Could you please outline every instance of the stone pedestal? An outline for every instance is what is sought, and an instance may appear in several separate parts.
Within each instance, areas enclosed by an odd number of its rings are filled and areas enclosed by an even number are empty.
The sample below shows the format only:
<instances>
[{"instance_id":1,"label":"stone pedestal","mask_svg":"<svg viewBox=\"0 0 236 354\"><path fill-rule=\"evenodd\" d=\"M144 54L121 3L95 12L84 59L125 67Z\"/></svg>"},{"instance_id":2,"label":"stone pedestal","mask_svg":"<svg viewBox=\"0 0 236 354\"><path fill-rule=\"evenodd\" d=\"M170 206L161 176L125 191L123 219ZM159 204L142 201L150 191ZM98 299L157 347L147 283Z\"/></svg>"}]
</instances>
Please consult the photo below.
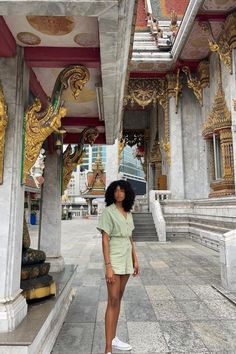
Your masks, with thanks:
<instances>
[{"instance_id":1,"label":"stone pedestal","mask_svg":"<svg viewBox=\"0 0 236 354\"><path fill-rule=\"evenodd\" d=\"M220 254L221 274L221 278L223 287L228 291L236 291L236 230L235 230L228 232L223 235L223 239L220 242Z\"/></svg>"},{"instance_id":2,"label":"stone pedestal","mask_svg":"<svg viewBox=\"0 0 236 354\"><path fill-rule=\"evenodd\" d=\"M23 222L24 200L24 186L21 185L21 165L23 122L24 107L28 91L28 73L23 62L23 51L18 50L15 58L0 59L0 77L8 109L8 125L6 131L5 150L3 184L0 187L0 270L0 332L6 332L14 330L27 314L27 305L25 300L21 293L20 282L22 246Z\"/></svg>"},{"instance_id":3,"label":"stone pedestal","mask_svg":"<svg viewBox=\"0 0 236 354\"><path fill-rule=\"evenodd\" d=\"M169 188L171 191L172 199L185 199L184 178L184 169L183 148L182 125L182 114L181 99L179 103L178 112L176 113L175 101L174 97L171 97L169 103L170 130L170 136L171 158L171 163L169 171Z\"/></svg>"},{"instance_id":4,"label":"stone pedestal","mask_svg":"<svg viewBox=\"0 0 236 354\"><path fill-rule=\"evenodd\" d=\"M118 171L119 167L118 154L118 140L116 140L114 145L108 145L106 148L106 188L108 187L110 183L118 179Z\"/></svg>"},{"instance_id":5,"label":"stone pedestal","mask_svg":"<svg viewBox=\"0 0 236 354\"><path fill-rule=\"evenodd\" d=\"M44 251L47 257L46 261L51 263L50 272L61 272L64 268L64 260L61 255L61 156L59 156L55 153L51 154L46 154L44 175L45 179L42 190L41 220L40 231L40 249Z\"/></svg>"}]
</instances>

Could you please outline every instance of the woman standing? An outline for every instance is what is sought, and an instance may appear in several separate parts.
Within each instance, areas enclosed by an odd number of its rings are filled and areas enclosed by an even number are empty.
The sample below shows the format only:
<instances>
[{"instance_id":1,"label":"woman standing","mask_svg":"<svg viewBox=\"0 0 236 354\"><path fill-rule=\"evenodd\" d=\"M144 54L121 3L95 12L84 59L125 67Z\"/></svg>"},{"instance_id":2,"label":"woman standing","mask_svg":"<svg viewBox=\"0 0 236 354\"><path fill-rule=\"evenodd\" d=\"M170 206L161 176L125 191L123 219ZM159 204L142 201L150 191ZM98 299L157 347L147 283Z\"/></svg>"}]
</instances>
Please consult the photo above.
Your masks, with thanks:
<instances>
[{"instance_id":1,"label":"woman standing","mask_svg":"<svg viewBox=\"0 0 236 354\"><path fill-rule=\"evenodd\" d=\"M132 215L130 211L134 203L135 195L133 190L128 182L123 180L119 180L111 183L107 189L105 196L106 207L100 217L98 227L102 234L102 243L108 295L108 301L105 318L105 325L106 341L105 354L111 354L112 347L123 351L133 349L130 345L121 341L116 336L116 332L120 309L121 300L128 280L130 275L136 276L139 272L139 266L132 238L132 231L134 227Z\"/></svg>"}]
</instances>

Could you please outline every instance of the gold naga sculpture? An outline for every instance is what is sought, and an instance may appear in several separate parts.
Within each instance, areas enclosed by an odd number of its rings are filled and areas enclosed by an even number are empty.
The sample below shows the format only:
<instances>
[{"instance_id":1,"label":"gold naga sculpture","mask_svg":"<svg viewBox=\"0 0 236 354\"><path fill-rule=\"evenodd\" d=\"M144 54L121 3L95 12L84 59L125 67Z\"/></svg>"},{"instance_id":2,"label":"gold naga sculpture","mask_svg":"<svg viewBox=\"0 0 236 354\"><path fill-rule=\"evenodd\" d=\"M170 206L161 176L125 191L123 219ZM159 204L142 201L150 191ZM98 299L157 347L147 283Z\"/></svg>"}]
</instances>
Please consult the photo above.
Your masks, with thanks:
<instances>
[{"instance_id":1,"label":"gold naga sculpture","mask_svg":"<svg viewBox=\"0 0 236 354\"><path fill-rule=\"evenodd\" d=\"M195 77L196 78L192 77L192 76L191 72L188 66L184 66L183 68L182 66L182 71L186 74L187 80L187 84L190 89L192 89L195 96L201 105L202 107L203 103L203 91L202 86L200 80L199 80Z\"/></svg>"},{"instance_id":2,"label":"gold naga sculpture","mask_svg":"<svg viewBox=\"0 0 236 354\"><path fill-rule=\"evenodd\" d=\"M72 152L72 146L69 144L63 154L63 194L67 187L69 182L73 171L77 165L81 164L85 153L84 146L85 142L91 145L91 147L94 143L99 134L99 133L97 129L98 128L88 127L82 131L79 142Z\"/></svg>"},{"instance_id":3,"label":"gold naga sculpture","mask_svg":"<svg viewBox=\"0 0 236 354\"><path fill-rule=\"evenodd\" d=\"M5 136L6 128L8 123L7 106L6 104L2 86L0 82L0 184L4 183L3 182L3 178L4 158L5 140Z\"/></svg>"},{"instance_id":4,"label":"gold naga sculpture","mask_svg":"<svg viewBox=\"0 0 236 354\"><path fill-rule=\"evenodd\" d=\"M55 132L59 134L64 133L64 130L60 130L61 124L61 120L66 114L66 109L61 104L62 92L70 86L74 98L77 99L85 84L89 81L90 75L88 69L81 65L71 65L61 71L56 80L51 98L48 105L45 110L41 111L42 107L40 100L36 98L32 105L25 111L25 129L24 152L23 184L25 182L30 170L36 161L44 142L51 133Z\"/></svg>"}]
</instances>

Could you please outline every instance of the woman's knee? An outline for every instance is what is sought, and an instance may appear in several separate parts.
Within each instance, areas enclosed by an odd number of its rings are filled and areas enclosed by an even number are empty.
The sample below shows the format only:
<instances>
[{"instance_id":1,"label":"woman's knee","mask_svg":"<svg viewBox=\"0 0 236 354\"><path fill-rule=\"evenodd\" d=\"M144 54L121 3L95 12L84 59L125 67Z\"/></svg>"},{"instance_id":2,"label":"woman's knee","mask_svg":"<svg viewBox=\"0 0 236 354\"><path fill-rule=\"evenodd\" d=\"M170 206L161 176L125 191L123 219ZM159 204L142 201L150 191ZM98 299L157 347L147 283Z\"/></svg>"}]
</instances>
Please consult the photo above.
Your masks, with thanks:
<instances>
[{"instance_id":1,"label":"woman's knee","mask_svg":"<svg viewBox=\"0 0 236 354\"><path fill-rule=\"evenodd\" d=\"M108 302L108 306L109 305L114 308L118 307L120 302L120 300L119 296L109 296Z\"/></svg>"}]
</instances>

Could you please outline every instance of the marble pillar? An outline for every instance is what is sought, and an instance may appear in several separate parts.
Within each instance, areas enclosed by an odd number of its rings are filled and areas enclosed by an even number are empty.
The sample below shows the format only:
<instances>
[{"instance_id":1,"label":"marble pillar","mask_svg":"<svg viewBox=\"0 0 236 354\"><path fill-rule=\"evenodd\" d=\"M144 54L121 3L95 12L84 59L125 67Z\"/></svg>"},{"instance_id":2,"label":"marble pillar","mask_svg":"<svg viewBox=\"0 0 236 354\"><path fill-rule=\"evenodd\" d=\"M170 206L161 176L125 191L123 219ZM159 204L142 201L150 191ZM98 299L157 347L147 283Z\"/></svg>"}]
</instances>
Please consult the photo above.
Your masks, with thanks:
<instances>
[{"instance_id":1,"label":"marble pillar","mask_svg":"<svg viewBox=\"0 0 236 354\"><path fill-rule=\"evenodd\" d=\"M169 188L171 192L172 199L185 199L184 175L184 169L183 148L182 125L182 110L181 99L179 103L178 111L176 114L175 100L172 96L169 101L170 138L171 156L171 164L169 170Z\"/></svg>"},{"instance_id":2,"label":"marble pillar","mask_svg":"<svg viewBox=\"0 0 236 354\"><path fill-rule=\"evenodd\" d=\"M52 154L46 154L44 174L45 179L42 190L40 237L40 249L44 251L47 257L46 261L51 263L50 272L61 272L64 268L64 260L61 254L61 157L55 152Z\"/></svg>"},{"instance_id":3,"label":"marble pillar","mask_svg":"<svg viewBox=\"0 0 236 354\"><path fill-rule=\"evenodd\" d=\"M119 162L118 159L118 139L116 139L115 144L111 145L107 145L106 150L106 188L108 187L110 183L118 179Z\"/></svg>"},{"instance_id":4,"label":"marble pillar","mask_svg":"<svg viewBox=\"0 0 236 354\"><path fill-rule=\"evenodd\" d=\"M232 137L233 145L234 165L234 173L235 187L236 185L236 49L233 49L232 52L232 75L230 75L230 80L231 100L231 105L232 123ZM235 103L234 105L234 101L235 99Z\"/></svg>"},{"instance_id":5,"label":"marble pillar","mask_svg":"<svg viewBox=\"0 0 236 354\"><path fill-rule=\"evenodd\" d=\"M0 77L8 109L8 125L6 130L5 153L3 183L0 187L0 273L0 332L6 332L14 330L27 314L27 306L25 298L21 294L20 284L23 226L24 200L24 188L21 184L22 141L24 108L27 99L29 78L27 70L23 60L23 49L18 48L16 57L12 58L0 58Z\"/></svg>"}]
</instances>

